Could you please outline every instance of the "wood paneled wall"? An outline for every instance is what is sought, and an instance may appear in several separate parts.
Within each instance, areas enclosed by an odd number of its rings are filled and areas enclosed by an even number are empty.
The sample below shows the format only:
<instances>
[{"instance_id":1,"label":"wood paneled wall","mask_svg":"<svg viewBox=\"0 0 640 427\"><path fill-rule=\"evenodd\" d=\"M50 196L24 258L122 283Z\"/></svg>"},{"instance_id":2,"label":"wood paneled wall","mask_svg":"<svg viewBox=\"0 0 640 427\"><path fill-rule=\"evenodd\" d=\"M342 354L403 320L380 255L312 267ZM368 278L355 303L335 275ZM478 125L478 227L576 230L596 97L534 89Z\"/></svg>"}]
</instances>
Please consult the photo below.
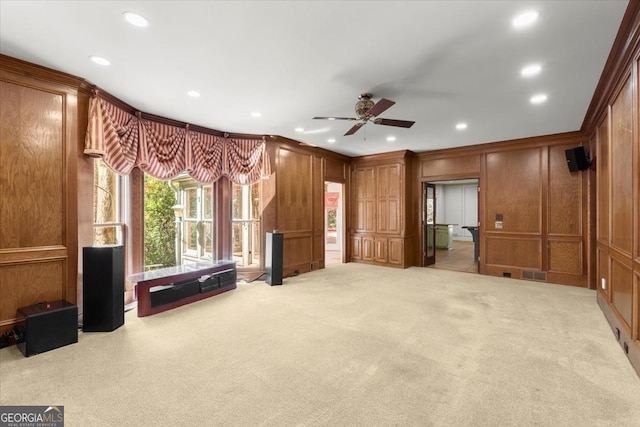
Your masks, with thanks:
<instances>
[{"instance_id":1,"label":"wood paneled wall","mask_svg":"<svg viewBox=\"0 0 640 427\"><path fill-rule=\"evenodd\" d=\"M284 234L284 275L302 274L325 266L324 243L324 182L328 181L346 183L348 192L348 179L347 174L349 161L347 157L317 149L313 149L282 138L272 138L267 142L273 173L270 179L264 181L262 186L263 202L263 213L262 224L264 232L276 230Z\"/></svg>"},{"instance_id":2,"label":"wood paneled wall","mask_svg":"<svg viewBox=\"0 0 640 427\"><path fill-rule=\"evenodd\" d=\"M388 153L361 157L353 159L351 167L353 193L349 199L352 212L350 219L349 236L351 254L350 261L405 268L413 264L414 243L417 239L417 231L413 226L414 196L411 189L411 184L413 177L413 153L409 151L399 151Z\"/></svg>"},{"instance_id":3,"label":"wood paneled wall","mask_svg":"<svg viewBox=\"0 0 640 427\"><path fill-rule=\"evenodd\" d=\"M640 373L640 348L638 324L640 306L638 280L640 274L639 249L640 242L638 223L639 211L638 176L640 172L640 159L638 158L637 119L634 115L634 76L628 73L599 126L595 129L598 165L597 182L597 211L599 215L597 223L597 260L598 300L609 321L616 332L616 336L620 335L621 345L625 346L630 358Z\"/></svg>"},{"instance_id":4,"label":"wood paneled wall","mask_svg":"<svg viewBox=\"0 0 640 427\"><path fill-rule=\"evenodd\" d=\"M78 152L86 131L88 98L87 87L82 80L0 55L0 207L0 316L0 330L10 329L16 321L16 309L39 302L64 299L72 303L77 303L78 273L78 246L83 240L87 216L79 214L79 197L86 196L86 189L78 190L86 182L81 179L88 169Z\"/></svg>"},{"instance_id":5,"label":"wood paneled wall","mask_svg":"<svg viewBox=\"0 0 640 427\"><path fill-rule=\"evenodd\" d=\"M419 173L413 190L417 192L421 182L468 178L479 178L479 193L480 250L479 269L481 273L499 276L509 274L515 278L521 278L531 271L546 274L548 282L588 287L589 275L587 265L588 233L585 225L588 218L588 180L583 172L570 172L566 163L565 150L585 144L587 140L580 132L511 141L419 154Z\"/></svg>"},{"instance_id":6,"label":"wood paneled wall","mask_svg":"<svg viewBox=\"0 0 640 427\"><path fill-rule=\"evenodd\" d=\"M583 124L583 130L589 135L596 152L596 205L594 210L596 214L596 244L592 255L595 259L598 303L614 331L614 336L640 375L640 141L640 91L639 87L640 53L640 1L631 1L629 5L590 107Z\"/></svg>"}]
</instances>

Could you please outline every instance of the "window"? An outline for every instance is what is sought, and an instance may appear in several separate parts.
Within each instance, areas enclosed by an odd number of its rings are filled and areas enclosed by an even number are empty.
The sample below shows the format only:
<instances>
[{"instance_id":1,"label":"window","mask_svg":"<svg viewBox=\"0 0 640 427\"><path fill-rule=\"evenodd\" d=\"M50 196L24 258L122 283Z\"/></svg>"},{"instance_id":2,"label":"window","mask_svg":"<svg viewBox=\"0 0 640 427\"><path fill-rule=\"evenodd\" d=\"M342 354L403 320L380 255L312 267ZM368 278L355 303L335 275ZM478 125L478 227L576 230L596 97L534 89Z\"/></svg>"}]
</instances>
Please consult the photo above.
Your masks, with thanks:
<instances>
[{"instance_id":1,"label":"window","mask_svg":"<svg viewBox=\"0 0 640 427\"><path fill-rule=\"evenodd\" d=\"M204 239L203 249L205 254L208 254L209 258L213 258L213 185L208 185L202 188L203 194L203 204L202 208Z\"/></svg>"},{"instance_id":2,"label":"window","mask_svg":"<svg viewBox=\"0 0 640 427\"><path fill-rule=\"evenodd\" d=\"M213 189L212 185L199 185L193 182L180 183L180 185L194 185L194 186L181 189L181 195L184 208L183 238L184 246L182 249L184 259L188 260L213 259L213 214Z\"/></svg>"},{"instance_id":3,"label":"window","mask_svg":"<svg viewBox=\"0 0 640 427\"><path fill-rule=\"evenodd\" d=\"M174 210L176 203L176 191L169 181L160 180L145 174L144 179L144 253L145 271L180 264L180 259L176 251L176 246L179 242L177 235L177 221L178 215Z\"/></svg>"},{"instance_id":4,"label":"window","mask_svg":"<svg viewBox=\"0 0 640 427\"><path fill-rule=\"evenodd\" d=\"M256 268L260 267L260 238L261 234L260 219L260 183L259 182L249 185L241 185L233 184L232 191L232 221L233 227L232 244L233 258L237 263L238 267L243 267Z\"/></svg>"},{"instance_id":5,"label":"window","mask_svg":"<svg viewBox=\"0 0 640 427\"><path fill-rule=\"evenodd\" d=\"M198 202L197 188L184 189L185 209L184 221L185 239L185 245L184 252L191 255L198 255L198 237L200 233L198 233L198 228L200 225Z\"/></svg>"},{"instance_id":6,"label":"window","mask_svg":"<svg viewBox=\"0 0 640 427\"><path fill-rule=\"evenodd\" d=\"M124 187L123 181L127 178L119 176L100 159L94 159L94 223L93 244L97 246L117 244L120 245L124 244L124 235L123 231L121 194Z\"/></svg>"},{"instance_id":7,"label":"window","mask_svg":"<svg viewBox=\"0 0 640 427\"><path fill-rule=\"evenodd\" d=\"M179 265L200 260L213 260L213 186L200 184L188 176L184 175L171 180L160 180L145 174L145 210L144 214L145 266L147 270L163 267Z\"/></svg>"}]
</instances>

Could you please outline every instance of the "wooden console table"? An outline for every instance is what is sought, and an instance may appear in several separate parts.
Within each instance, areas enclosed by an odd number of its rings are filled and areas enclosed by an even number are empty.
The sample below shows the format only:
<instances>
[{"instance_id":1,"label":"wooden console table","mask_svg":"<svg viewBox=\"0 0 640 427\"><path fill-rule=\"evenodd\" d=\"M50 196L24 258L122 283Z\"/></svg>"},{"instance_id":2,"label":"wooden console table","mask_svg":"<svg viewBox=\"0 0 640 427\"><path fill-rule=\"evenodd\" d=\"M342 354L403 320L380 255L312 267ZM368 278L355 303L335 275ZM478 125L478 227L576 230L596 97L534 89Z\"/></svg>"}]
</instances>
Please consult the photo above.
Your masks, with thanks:
<instances>
[{"instance_id":1,"label":"wooden console table","mask_svg":"<svg viewBox=\"0 0 640 427\"><path fill-rule=\"evenodd\" d=\"M138 303L137 312L138 317L145 317L222 293L236 288L236 281L237 275L236 262L231 260L221 260L209 262L200 262L165 268L133 274L127 277L128 281L136 283L135 292Z\"/></svg>"}]
</instances>

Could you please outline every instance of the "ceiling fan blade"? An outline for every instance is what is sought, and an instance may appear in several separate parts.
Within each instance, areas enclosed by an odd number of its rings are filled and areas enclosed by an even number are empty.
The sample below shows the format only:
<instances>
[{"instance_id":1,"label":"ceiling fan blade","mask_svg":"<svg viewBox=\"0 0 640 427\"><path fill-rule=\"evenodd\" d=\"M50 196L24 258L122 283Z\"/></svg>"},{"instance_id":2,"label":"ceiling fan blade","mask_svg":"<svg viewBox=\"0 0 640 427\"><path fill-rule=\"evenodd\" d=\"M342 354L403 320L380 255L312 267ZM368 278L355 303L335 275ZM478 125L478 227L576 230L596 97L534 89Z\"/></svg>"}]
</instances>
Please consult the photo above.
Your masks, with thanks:
<instances>
[{"instance_id":1,"label":"ceiling fan blade","mask_svg":"<svg viewBox=\"0 0 640 427\"><path fill-rule=\"evenodd\" d=\"M412 121L398 120L392 119L388 119L378 118L373 121L375 124L382 125L400 127L409 128L416 122Z\"/></svg>"},{"instance_id":2,"label":"ceiling fan blade","mask_svg":"<svg viewBox=\"0 0 640 427\"><path fill-rule=\"evenodd\" d=\"M353 121L358 119L355 118L347 117L313 117L313 119L333 120L349 120Z\"/></svg>"},{"instance_id":3,"label":"ceiling fan blade","mask_svg":"<svg viewBox=\"0 0 640 427\"><path fill-rule=\"evenodd\" d=\"M356 124L343 135L346 136L351 135L357 132L365 123L366 122L362 122Z\"/></svg>"},{"instance_id":4,"label":"ceiling fan blade","mask_svg":"<svg viewBox=\"0 0 640 427\"><path fill-rule=\"evenodd\" d=\"M367 113L374 117L377 116L395 104L395 102L390 100L384 98L380 100L367 111Z\"/></svg>"}]
</instances>

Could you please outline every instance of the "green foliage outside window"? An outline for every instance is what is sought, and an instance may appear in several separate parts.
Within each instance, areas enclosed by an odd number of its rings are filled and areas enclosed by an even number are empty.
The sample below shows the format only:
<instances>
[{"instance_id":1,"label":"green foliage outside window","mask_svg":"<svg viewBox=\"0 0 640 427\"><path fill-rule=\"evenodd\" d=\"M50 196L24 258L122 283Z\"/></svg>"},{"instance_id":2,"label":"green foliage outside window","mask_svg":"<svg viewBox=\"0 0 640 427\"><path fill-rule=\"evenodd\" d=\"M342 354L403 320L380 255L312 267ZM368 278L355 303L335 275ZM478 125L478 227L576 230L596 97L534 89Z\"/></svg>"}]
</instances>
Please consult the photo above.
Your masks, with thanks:
<instances>
[{"instance_id":1,"label":"green foliage outside window","mask_svg":"<svg viewBox=\"0 0 640 427\"><path fill-rule=\"evenodd\" d=\"M173 190L166 181L159 180L145 174L144 230L145 242L145 266L155 265L170 266L174 266L176 262L175 245L176 228L175 223L175 216L172 207L175 203L175 195Z\"/></svg>"},{"instance_id":2,"label":"green foliage outside window","mask_svg":"<svg viewBox=\"0 0 640 427\"><path fill-rule=\"evenodd\" d=\"M328 210L327 215L327 227L330 229L335 229L337 226L337 219L336 214L337 216L337 210L334 208Z\"/></svg>"}]
</instances>

